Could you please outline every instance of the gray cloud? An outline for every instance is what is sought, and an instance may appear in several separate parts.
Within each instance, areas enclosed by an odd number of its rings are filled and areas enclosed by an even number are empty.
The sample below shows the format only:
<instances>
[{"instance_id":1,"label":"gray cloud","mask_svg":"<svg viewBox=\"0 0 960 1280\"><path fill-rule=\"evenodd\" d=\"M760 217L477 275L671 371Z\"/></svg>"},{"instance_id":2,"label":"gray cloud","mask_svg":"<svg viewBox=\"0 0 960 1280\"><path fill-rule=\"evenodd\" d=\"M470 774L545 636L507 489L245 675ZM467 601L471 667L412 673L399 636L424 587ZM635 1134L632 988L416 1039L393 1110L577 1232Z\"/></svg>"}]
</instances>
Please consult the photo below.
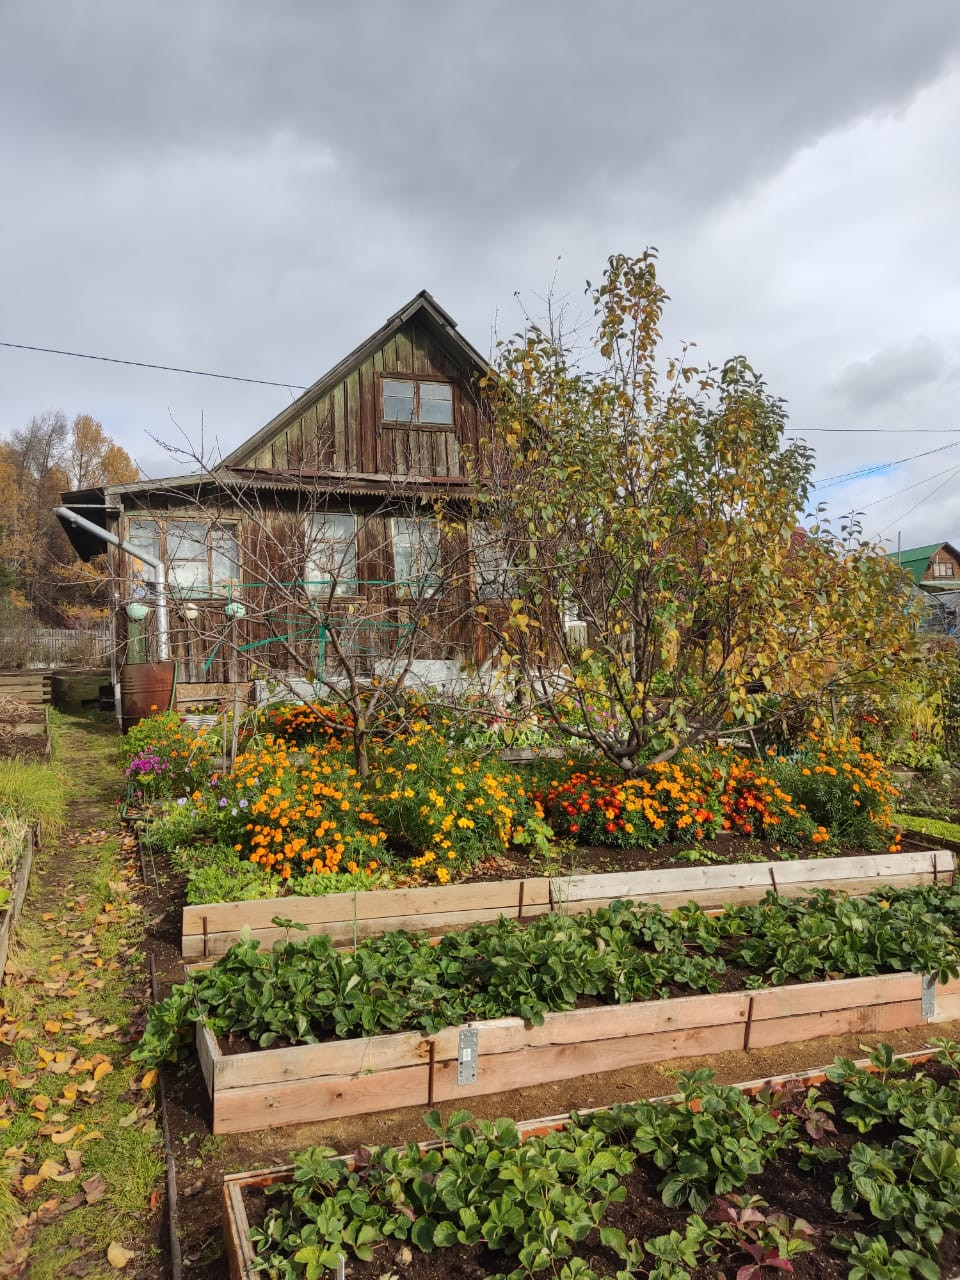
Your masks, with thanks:
<instances>
[{"instance_id":1,"label":"gray cloud","mask_svg":"<svg viewBox=\"0 0 960 1280\"><path fill-rule=\"evenodd\" d=\"M305 383L329 367L421 286L430 288L483 350L493 324L510 331L521 319L512 294L543 291L552 273L578 309L584 276L596 278L608 253L659 243L672 304L667 334L698 339L707 358L745 351L791 405L796 425L876 424L896 407L930 426L943 419L948 365L934 360L957 347L957 287L942 261L953 249L959 200L952 127L959 101L960 7L933 0L878 7L873 0L811 0L803 6L727 0L486 3L368 0L362 5L183 0L142 7L106 0L52 6L9 0L0 9L0 147L5 235L0 244L0 338ZM204 432L230 449L290 399L282 392L0 351L0 433L50 406L93 412L154 473L172 468L150 438ZM819 437L823 474L843 470L852 443L845 437ZM960 530L960 501L943 514Z\"/></svg>"}]
</instances>

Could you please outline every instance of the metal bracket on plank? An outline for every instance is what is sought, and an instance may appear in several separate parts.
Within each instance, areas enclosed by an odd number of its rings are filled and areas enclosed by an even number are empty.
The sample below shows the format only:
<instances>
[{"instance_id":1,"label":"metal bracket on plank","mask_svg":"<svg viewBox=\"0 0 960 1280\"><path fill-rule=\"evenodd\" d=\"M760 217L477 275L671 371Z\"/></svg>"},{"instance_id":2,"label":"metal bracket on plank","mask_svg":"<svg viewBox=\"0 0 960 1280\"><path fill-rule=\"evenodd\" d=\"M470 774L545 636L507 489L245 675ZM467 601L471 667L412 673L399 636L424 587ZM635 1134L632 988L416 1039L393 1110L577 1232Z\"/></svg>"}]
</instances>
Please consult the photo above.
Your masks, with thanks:
<instances>
[{"instance_id":1,"label":"metal bracket on plank","mask_svg":"<svg viewBox=\"0 0 960 1280\"><path fill-rule=\"evenodd\" d=\"M935 1015L936 1001L936 974L923 974L921 990L921 1012L923 1017L931 1018Z\"/></svg>"},{"instance_id":2,"label":"metal bracket on plank","mask_svg":"<svg viewBox=\"0 0 960 1280\"><path fill-rule=\"evenodd\" d=\"M457 1069L457 1082L459 1086L469 1085L475 1083L477 1078L478 1044L478 1032L476 1028L462 1028L459 1033L458 1044Z\"/></svg>"}]
</instances>

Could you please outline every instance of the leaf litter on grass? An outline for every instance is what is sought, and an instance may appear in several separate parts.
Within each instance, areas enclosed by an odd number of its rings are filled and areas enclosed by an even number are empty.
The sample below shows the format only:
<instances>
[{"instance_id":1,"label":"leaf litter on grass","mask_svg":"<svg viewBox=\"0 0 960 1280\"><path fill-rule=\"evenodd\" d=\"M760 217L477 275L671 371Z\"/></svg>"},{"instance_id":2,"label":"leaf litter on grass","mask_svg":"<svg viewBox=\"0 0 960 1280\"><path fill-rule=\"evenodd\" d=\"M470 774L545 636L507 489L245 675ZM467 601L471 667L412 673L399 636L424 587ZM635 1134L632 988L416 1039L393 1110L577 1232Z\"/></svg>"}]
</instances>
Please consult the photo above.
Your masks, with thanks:
<instances>
[{"instance_id":1,"label":"leaf litter on grass","mask_svg":"<svg viewBox=\"0 0 960 1280\"><path fill-rule=\"evenodd\" d=\"M139 954L140 910L135 900L137 868L115 833L101 825L63 834L55 849L42 850L0 999L0 1173L21 1205L7 1240L0 1235L0 1276L109 1276L121 1268L145 1276L161 1274L144 1250L128 1250L124 1244L144 1239L144 1222L157 1208L162 1162L151 1086L129 1062L128 1045L136 1039L147 995Z\"/></svg>"}]
</instances>

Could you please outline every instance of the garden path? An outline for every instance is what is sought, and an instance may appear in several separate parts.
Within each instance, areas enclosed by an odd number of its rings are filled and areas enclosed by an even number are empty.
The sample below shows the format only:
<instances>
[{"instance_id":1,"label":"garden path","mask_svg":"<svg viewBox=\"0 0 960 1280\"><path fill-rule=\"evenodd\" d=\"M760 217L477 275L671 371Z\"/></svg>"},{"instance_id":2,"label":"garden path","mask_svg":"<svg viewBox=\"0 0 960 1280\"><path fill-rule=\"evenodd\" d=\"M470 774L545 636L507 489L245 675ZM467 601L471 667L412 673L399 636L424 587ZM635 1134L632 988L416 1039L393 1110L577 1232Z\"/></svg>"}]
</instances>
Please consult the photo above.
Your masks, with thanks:
<instances>
[{"instance_id":1,"label":"garden path","mask_svg":"<svg viewBox=\"0 0 960 1280\"><path fill-rule=\"evenodd\" d=\"M143 929L136 844L124 835L118 812L117 733L111 721L58 717L54 763L65 775L69 795L66 830L44 839L35 859L31 882L5 974L0 1017L0 1150L8 1175L0 1194L0 1276L103 1278L122 1275L151 1280L164 1276L161 1194L164 1155L155 1116L155 1072L147 1078L129 1063L129 1049L138 1036L150 988L141 946Z\"/></svg>"}]
</instances>

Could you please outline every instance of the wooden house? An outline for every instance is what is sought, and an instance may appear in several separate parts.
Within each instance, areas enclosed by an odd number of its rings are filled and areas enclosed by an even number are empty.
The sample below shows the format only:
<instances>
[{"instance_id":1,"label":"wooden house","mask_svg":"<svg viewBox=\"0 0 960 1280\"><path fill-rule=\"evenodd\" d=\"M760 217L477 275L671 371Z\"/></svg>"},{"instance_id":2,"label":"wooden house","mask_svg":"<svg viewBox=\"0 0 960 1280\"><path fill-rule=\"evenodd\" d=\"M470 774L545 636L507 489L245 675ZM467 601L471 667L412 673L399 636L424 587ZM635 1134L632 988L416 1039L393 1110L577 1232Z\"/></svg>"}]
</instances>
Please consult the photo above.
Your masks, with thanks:
<instances>
[{"instance_id":1,"label":"wooden house","mask_svg":"<svg viewBox=\"0 0 960 1280\"><path fill-rule=\"evenodd\" d=\"M903 550L890 554L902 568L909 572L918 586L927 591L955 591L960 589L960 552L947 542L911 549Z\"/></svg>"},{"instance_id":2,"label":"wooden house","mask_svg":"<svg viewBox=\"0 0 960 1280\"><path fill-rule=\"evenodd\" d=\"M157 602L146 567L150 557L161 560L166 570L170 658L176 665L177 704L250 694L255 680L310 682L350 668L362 677L397 675L438 685L460 681L464 669L481 667L489 655L473 609L478 598L497 596L497 584L471 540L470 462L481 457L485 425L478 385L489 366L428 292L422 292L283 411L221 461L193 474L65 493L62 505L127 544L109 549L114 587L115 683L120 686L131 667L158 661ZM78 555L88 559L106 549L97 532L63 521Z\"/></svg>"}]
</instances>

